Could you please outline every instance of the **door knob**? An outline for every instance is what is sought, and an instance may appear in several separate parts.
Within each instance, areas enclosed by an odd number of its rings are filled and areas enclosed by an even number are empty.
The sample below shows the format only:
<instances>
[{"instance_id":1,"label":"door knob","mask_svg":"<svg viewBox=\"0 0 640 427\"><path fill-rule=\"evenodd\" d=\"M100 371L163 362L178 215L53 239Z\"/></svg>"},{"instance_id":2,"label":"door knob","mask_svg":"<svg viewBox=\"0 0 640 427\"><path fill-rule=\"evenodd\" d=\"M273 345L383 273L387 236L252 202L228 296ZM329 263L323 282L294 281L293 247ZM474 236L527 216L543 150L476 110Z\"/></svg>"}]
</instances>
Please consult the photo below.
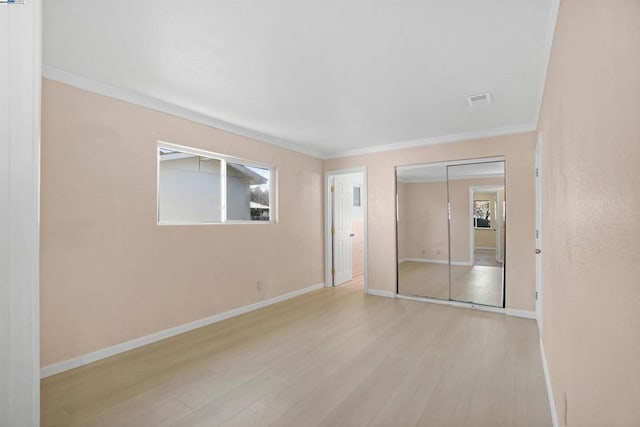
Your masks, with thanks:
<instances>
[{"instance_id":1,"label":"door knob","mask_svg":"<svg viewBox=\"0 0 640 427\"><path fill-rule=\"evenodd\" d=\"M539 254L543 251L540 249L536 248L535 253L537 254Z\"/></svg>"},{"instance_id":2,"label":"door knob","mask_svg":"<svg viewBox=\"0 0 640 427\"><path fill-rule=\"evenodd\" d=\"M350 237L354 237L355 235L356 234L352 233L351 232Z\"/></svg>"}]
</instances>

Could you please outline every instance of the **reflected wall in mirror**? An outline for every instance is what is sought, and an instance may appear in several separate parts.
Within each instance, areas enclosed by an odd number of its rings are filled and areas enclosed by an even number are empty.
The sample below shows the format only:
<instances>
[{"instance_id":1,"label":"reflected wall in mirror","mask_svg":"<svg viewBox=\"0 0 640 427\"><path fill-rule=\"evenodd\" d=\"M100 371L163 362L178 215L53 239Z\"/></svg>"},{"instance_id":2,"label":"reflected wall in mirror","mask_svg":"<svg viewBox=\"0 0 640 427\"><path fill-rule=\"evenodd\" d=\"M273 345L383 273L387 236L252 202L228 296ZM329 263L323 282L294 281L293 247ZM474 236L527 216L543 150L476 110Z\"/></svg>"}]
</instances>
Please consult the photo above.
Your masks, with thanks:
<instances>
[{"instance_id":1,"label":"reflected wall in mirror","mask_svg":"<svg viewBox=\"0 0 640 427\"><path fill-rule=\"evenodd\" d=\"M448 260L449 256L447 207L447 193L446 164L427 164L397 168L398 236L398 293L406 295L421 296L449 300L450 296Z\"/></svg>"},{"instance_id":2,"label":"reflected wall in mirror","mask_svg":"<svg viewBox=\"0 0 640 427\"><path fill-rule=\"evenodd\" d=\"M455 162L397 167L398 289L399 294L473 303L500 307L504 307L504 240L505 234L504 161L500 159L485 161Z\"/></svg>"}]
</instances>

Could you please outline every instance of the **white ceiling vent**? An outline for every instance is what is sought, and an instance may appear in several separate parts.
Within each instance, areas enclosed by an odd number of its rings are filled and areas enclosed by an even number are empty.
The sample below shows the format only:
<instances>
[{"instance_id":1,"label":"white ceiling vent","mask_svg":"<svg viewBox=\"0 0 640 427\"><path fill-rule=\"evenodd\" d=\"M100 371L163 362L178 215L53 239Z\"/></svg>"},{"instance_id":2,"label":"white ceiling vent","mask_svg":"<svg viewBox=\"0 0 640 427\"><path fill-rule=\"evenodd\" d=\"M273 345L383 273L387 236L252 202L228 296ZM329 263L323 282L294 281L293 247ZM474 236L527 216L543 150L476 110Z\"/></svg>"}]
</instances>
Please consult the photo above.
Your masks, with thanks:
<instances>
[{"instance_id":1,"label":"white ceiling vent","mask_svg":"<svg viewBox=\"0 0 640 427\"><path fill-rule=\"evenodd\" d=\"M483 93L471 95L467 96L467 101L468 99L469 106L474 107L476 106L487 105L491 103L491 98L490 93L486 92L488 93Z\"/></svg>"}]
</instances>

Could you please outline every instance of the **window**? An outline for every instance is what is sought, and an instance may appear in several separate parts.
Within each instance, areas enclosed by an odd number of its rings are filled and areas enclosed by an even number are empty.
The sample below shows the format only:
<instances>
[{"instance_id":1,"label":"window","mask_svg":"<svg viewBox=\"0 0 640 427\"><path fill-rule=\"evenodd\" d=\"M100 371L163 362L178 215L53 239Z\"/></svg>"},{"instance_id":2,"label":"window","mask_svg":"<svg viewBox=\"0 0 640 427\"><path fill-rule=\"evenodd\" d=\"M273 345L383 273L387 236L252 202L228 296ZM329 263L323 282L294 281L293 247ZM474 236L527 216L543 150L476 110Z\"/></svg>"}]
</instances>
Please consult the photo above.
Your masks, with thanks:
<instances>
[{"instance_id":1,"label":"window","mask_svg":"<svg viewBox=\"0 0 640 427\"><path fill-rule=\"evenodd\" d=\"M475 228L491 228L491 223L490 200L473 200L473 219Z\"/></svg>"},{"instance_id":2,"label":"window","mask_svg":"<svg viewBox=\"0 0 640 427\"><path fill-rule=\"evenodd\" d=\"M361 205L361 187L359 186L354 186L353 189L353 207L360 207Z\"/></svg>"},{"instance_id":3,"label":"window","mask_svg":"<svg viewBox=\"0 0 640 427\"><path fill-rule=\"evenodd\" d=\"M265 221L272 223L274 216L271 196L273 192L272 181L273 168L237 160L228 157L199 150L162 143L158 145L158 224L196 224Z\"/></svg>"}]
</instances>

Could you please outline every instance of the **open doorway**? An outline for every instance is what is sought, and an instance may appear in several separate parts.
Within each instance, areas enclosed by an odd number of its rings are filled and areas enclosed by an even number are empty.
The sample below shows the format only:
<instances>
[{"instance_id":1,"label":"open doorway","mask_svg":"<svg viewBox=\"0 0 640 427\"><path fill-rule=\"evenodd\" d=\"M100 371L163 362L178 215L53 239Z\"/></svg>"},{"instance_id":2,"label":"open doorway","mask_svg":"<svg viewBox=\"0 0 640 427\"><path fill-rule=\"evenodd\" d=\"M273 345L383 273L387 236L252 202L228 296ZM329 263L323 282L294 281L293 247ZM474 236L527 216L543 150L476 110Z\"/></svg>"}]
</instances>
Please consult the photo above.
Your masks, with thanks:
<instances>
[{"instance_id":1,"label":"open doorway","mask_svg":"<svg viewBox=\"0 0 640 427\"><path fill-rule=\"evenodd\" d=\"M501 268L504 264L505 240L506 206L504 185L498 186L489 186L469 187L469 206L473 223L470 238L470 252L473 265L485 266Z\"/></svg>"},{"instance_id":2,"label":"open doorway","mask_svg":"<svg viewBox=\"0 0 640 427\"><path fill-rule=\"evenodd\" d=\"M326 251L325 264L326 286L367 290L366 257L367 228L366 223L366 172L364 168L326 172L326 189L325 193L327 210L325 217L325 241Z\"/></svg>"}]
</instances>

